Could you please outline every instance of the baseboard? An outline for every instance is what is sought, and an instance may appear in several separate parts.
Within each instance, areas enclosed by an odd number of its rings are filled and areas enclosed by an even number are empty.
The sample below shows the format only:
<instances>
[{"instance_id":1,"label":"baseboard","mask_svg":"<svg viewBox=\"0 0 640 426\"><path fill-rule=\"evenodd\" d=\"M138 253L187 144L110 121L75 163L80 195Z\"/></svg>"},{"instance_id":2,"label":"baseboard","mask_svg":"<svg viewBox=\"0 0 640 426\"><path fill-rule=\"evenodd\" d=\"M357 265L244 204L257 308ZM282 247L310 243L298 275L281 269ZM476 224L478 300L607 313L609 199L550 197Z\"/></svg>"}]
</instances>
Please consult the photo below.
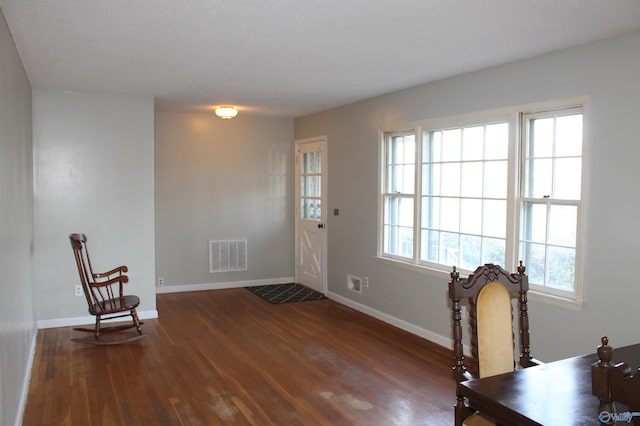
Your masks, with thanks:
<instances>
[{"instance_id":1,"label":"baseboard","mask_svg":"<svg viewBox=\"0 0 640 426\"><path fill-rule=\"evenodd\" d=\"M62 318L47 320L39 320L37 324L39 329L73 326L86 325L95 323L95 316L84 316L82 317L74 317ZM137 311L140 320L158 318L158 314L157 310L148 310L146 311ZM113 322L124 321L120 318L112 320L105 320L102 322Z\"/></svg>"},{"instance_id":2,"label":"baseboard","mask_svg":"<svg viewBox=\"0 0 640 426\"><path fill-rule=\"evenodd\" d=\"M33 365L35 356L37 340L37 328L33 332L29 353L27 366L23 380L22 388L20 394L19 404L15 421L15 426L21 426L27 400L28 392L32 370Z\"/></svg>"},{"instance_id":3,"label":"baseboard","mask_svg":"<svg viewBox=\"0 0 640 426\"><path fill-rule=\"evenodd\" d=\"M166 293L187 292L196 291L215 290L247 287L252 286L267 285L291 283L295 281L293 277L279 277L281 278L262 279L256 280L238 281L214 283L192 284L175 285L169 286L156 287L156 293L159 294Z\"/></svg>"},{"instance_id":4,"label":"baseboard","mask_svg":"<svg viewBox=\"0 0 640 426\"><path fill-rule=\"evenodd\" d=\"M330 292L327 293L327 297L339 303L371 316L396 327L435 343L448 348L452 348L453 342L451 339L410 323L357 302L335 293Z\"/></svg>"}]
</instances>

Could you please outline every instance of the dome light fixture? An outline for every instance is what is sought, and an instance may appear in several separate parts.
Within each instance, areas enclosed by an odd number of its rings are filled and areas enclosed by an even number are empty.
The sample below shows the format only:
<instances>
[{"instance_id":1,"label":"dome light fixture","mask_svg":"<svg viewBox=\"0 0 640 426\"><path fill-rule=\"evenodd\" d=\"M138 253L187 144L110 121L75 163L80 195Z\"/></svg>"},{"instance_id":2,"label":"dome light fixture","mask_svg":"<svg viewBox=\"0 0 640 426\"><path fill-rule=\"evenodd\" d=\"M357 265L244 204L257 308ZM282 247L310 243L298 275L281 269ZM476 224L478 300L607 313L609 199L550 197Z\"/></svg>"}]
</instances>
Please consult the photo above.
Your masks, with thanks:
<instances>
[{"instance_id":1,"label":"dome light fixture","mask_svg":"<svg viewBox=\"0 0 640 426\"><path fill-rule=\"evenodd\" d=\"M233 118L237 116L238 112L237 108L233 106L220 106L215 108L215 114L219 117L223 119L229 119Z\"/></svg>"}]
</instances>

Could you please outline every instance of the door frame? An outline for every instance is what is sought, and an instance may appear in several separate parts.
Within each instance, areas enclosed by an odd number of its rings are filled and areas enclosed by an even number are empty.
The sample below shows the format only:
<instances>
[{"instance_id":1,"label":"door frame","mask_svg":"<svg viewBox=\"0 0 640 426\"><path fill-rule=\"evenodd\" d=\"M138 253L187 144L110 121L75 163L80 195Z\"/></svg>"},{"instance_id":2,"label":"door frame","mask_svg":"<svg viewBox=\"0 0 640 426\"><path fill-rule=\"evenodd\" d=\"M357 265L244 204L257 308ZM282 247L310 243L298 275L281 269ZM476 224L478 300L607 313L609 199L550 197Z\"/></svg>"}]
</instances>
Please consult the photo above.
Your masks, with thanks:
<instances>
[{"instance_id":1,"label":"door frame","mask_svg":"<svg viewBox=\"0 0 640 426\"><path fill-rule=\"evenodd\" d=\"M321 175L321 223L323 227L321 248L322 264L322 273L321 292L326 294L328 290L327 285L327 251L328 229L327 225L328 211L328 164L327 135L298 139L294 140L294 162L295 166L294 177L294 202L295 206L294 211L295 242L294 263L294 280L298 284L300 271L299 264L300 215L300 166L299 162L300 158L299 151L300 146L309 143L320 143L322 152Z\"/></svg>"}]
</instances>

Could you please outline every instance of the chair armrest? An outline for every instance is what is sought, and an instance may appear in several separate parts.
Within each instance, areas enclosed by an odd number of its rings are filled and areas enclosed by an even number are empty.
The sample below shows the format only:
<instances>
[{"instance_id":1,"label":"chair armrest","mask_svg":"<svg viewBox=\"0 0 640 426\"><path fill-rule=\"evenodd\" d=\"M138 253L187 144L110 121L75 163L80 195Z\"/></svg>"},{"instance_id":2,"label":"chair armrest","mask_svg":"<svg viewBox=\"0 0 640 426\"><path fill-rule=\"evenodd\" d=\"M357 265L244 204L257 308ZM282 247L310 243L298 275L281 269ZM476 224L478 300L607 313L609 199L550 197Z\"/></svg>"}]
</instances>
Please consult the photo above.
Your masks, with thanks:
<instances>
[{"instance_id":1,"label":"chair armrest","mask_svg":"<svg viewBox=\"0 0 640 426\"><path fill-rule=\"evenodd\" d=\"M129 280L127 275L120 275L118 276L113 278L105 281L98 282L94 282L90 283L90 286L96 288L108 286L119 282L122 287L122 284L127 283Z\"/></svg>"},{"instance_id":2,"label":"chair armrest","mask_svg":"<svg viewBox=\"0 0 640 426\"><path fill-rule=\"evenodd\" d=\"M93 276L95 278L102 278L107 277L116 273L124 273L128 272L128 267L123 265L106 272L98 273L94 273Z\"/></svg>"}]
</instances>

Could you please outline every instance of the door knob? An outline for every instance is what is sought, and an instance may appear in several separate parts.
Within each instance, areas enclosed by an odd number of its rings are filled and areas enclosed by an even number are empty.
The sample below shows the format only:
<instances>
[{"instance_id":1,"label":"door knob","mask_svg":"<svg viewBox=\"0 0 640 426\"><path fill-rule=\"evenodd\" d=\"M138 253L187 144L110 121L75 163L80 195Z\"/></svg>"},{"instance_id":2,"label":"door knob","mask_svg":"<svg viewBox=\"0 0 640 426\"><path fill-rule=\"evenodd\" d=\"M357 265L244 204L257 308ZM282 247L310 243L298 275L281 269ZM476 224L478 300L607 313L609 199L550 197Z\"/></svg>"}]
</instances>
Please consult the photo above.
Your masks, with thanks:
<instances>
[{"instance_id":1,"label":"door knob","mask_svg":"<svg viewBox=\"0 0 640 426\"><path fill-rule=\"evenodd\" d=\"M324 229L325 228L325 224L321 223L316 226L320 229Z\"/></svg>"}]
</instances>

